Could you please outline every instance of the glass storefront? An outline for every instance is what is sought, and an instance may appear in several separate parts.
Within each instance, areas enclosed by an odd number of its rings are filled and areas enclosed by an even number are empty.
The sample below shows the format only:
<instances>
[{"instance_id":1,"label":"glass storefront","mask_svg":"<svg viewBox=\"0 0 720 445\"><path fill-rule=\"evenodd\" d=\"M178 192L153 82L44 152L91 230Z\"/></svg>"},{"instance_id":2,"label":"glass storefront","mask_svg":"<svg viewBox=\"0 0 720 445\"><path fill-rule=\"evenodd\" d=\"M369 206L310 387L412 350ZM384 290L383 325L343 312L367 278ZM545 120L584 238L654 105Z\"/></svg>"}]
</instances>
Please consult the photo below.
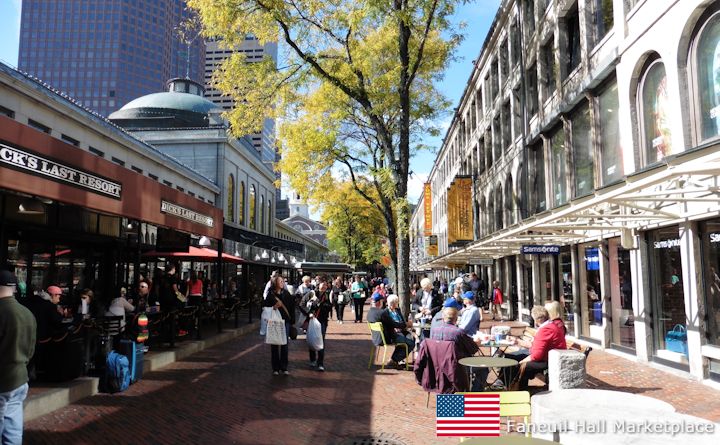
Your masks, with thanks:
<instances>
[{"instance_id":1,"label":"glass storefront","mask_svg":"<svg viewBox=\"0 0 720 445\"><path fill-rule=\"evenodd\" d=\"M707 322L706 340L708 344L720 346L720 220L715 220L701 223L700 227L703 261L703 279L705 286L705 303ZM717 370L720 372L720 365Z\"/></svg>"},{"instance_id":2,"label":"glass storefront","mask_svg":"<svg viewBox=\"0 0 720 445\"><path fill-rule=\"evenodd\" d=\"M600 247L594 244L588 245L581 245L579 251L582 261L580 268L580 277L581 317L582 327L581 334L587 336L595 338L600 338L602 334L603 313L602 312L602 297L603 293L601 276L600 275Z\"/></svg>"},{"instance_id":3,"label":"glass storefront","mask_svg":"<svg viewBox=\"0 0 720 445\"><path fill-rule=\"evenodd\" d=\"M560 266L561 281L560 298L560 302L564 310L563 318L567 329L567 334L571 336L575 336L574 311L574 299L572 281L572 270L571 255L570 251L571 247L565 245L562 249L558 258Z\"/></svg>"},{"instance_id":4,"label":"glass storefront","mask_svg":"<svg viewBox=\"0 0 720 445\"><path fill-rule=\"evenodd\" d=\"M656 354L662 358L670 356L667 351L684 354L682 342L675 341L666 342L666 338L671 331L681 331L686 328L686 319L684 293L682 280L683 275L679 234L678 226L648 232L649 249L650 283L654 329L654 345ZM684 349L688 348L685 340Z\"/></svg>"},{"instance_id":5,"label":"glass storefront","mask_svg":"<svg viewBox=\"0 0 720 445\"><path fill-rule=\"evenodd\" d=\"M630 252L620 246L620 238L613 238L608 241L610 286L610 300L612 328L612 344L635 349L635 332L634 328L632 274L630 263Z\"/></svg>"}]
</instances>

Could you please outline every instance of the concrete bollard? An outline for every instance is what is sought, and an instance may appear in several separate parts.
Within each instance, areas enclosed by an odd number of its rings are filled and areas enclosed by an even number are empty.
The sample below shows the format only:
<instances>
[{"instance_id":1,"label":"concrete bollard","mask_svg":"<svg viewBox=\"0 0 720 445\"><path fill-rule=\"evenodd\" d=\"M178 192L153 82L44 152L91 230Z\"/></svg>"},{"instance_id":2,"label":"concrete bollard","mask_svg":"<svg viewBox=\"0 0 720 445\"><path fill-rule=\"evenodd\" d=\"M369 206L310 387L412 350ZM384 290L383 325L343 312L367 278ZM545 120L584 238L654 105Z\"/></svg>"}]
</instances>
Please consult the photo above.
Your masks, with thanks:
<instances>
[{"instance_id":1,"label":"concrete bollard","mask_svg":"<svg viewBox=\"0 0 720 445\"><path fill-rule=\"evenodd\" d=\"M574 388L580 388L584 387L586 374L585 365L585 355L581 352L573 350L550 350L548 358L548 370L549 374L548 381L549 390L551 391Z\"/></svg>"}]
</instances>

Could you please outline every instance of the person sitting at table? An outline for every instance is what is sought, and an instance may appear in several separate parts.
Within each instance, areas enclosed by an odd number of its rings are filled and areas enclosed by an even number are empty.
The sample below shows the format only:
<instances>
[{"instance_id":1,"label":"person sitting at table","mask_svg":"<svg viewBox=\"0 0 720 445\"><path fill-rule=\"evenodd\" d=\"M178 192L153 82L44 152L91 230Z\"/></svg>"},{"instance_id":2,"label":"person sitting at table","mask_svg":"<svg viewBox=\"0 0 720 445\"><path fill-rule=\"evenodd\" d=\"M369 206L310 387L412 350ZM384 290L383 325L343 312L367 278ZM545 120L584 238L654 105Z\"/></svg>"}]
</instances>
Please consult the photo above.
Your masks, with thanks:
<instances>
[{"instance_id":1,"label":"person sitting at table","mask_svg":"<svg viewBox=\"0 0 720 445\"><path fill-rule=\"evenodd\" d=\"M94 300L94 293L90 288L85 288L80 293L80 302L75 317L76 322L84 319L95 318L100 318L102 315L102 311L98 304Z\"/></svg>"},{"instance_id":2,"label":"person sitting at table","mask_svg":"<svg viewBox=\"0 0 720 445\"><path fill-rule=\"evenodd\" d=\"M423 278L420 283L421 290L417 291L413 305L417 310L419 321L424 322L430 321L435 315L441 311L443 302L442 297L437 289L434 288L429 278Z\"/></svg>"},{"instance_id":3,"label":"person sitting at table","mask_svg":"<svg viewBox=\"0 0 720 445\"><path fill-rule=\"evenodd\" d=\"M564 323L562 319L562 315L563 311L560 302L553 300L546 302L544 306L547 311L549 315L549 320L553 323L557 325L563 331L563 335L567 335L567 328Z\"/></svg>"},{"instance_id":4,"label":"person sitting at table","mask_svg":"<svg viewBox=\"0 0 720 445\"><path fill-rule=\"evenodd\" d=\"M534 338L527 353L523 350L513 353L507 353L505 356L519 361L519 365L513 369L511 375L516 376L519 384L519 390L527 390L529 380L539 373L548 368L548 354L551 349L566 349L565 332L558 324L551 321L547 310L541 306L534 306L531 311L531 316L538 327ZM520 342L521 345L525 342Z\"/></svg>"},{"instance_id":5,"label":"person sitting at table","mask_svg":"<svg viewBox=\"0 0 720 445\"><path fill-rule=\"evenodd\" d=\"M367 315L367 319L368 323L382 322L383 328L383 333L387 344L406 343L409 348L414 348L414 341L409 333L406 335L407 329L412 328L412 322L405 322L398 307L399 299L395 294L388 297L388 308L383 309L384 296L380 293L376 291L371 298L371 307ZM391 358L385 366L387 368L399 368L402 361L406 359L405 352L405 348L396 346ZM372 331L372 337L373 343L377 346L382 346L382 338L378 332ZM393 308L390 306L391 302L392 299Z\"/></svg>"},{"instance_id":6,"label":"person sitting at table","mask_svg":"<svg viewBox=\"0 0 720 445\"><path fill-rule=\"evenodd\" d=\"M462 329L466 334L471 337L476 334L479 328L479 325L482 320L482 316L481 309L476 306L474 302L475 298L475 293L471 291L466 291L463 295L463 301L464 307L460 312L460 319L457 326Z\"/></svg>"},{"instance_id":7,"label":"person sitting at table","mask_svg":"<svg viewBox=\"0 0 720 445\"><path fill-rule=\"evenodd\" d=\"M126 313L131 313L135 311L135 307L126 299L126 294L124 286L120 291L120 295L112 300L107 313L112 316L121 316L121 330L124 330L126 323Z\"/></svg>"}]
</instances>

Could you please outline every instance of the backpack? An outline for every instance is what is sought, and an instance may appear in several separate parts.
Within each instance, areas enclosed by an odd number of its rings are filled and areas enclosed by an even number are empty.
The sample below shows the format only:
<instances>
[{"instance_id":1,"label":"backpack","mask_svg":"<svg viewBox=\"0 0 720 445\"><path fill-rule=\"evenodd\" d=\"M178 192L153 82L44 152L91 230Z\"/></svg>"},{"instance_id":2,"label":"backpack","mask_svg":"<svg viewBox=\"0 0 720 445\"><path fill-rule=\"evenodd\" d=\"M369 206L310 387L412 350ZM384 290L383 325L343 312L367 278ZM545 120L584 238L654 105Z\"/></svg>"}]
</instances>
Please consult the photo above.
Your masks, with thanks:
<instances>
[{"instance_id":1,"label":"backpack","mask_svg":"<svg viewBox=\"0 0 720 445\"><path fill-rule=\"evenodd\" d=\"M120 354L113 350L108 355L106 360L105 381L105 391L110 393L121 392L127 389L130 385L131 377L128 358L124 355Z\"/></svg>"}]
</instances>

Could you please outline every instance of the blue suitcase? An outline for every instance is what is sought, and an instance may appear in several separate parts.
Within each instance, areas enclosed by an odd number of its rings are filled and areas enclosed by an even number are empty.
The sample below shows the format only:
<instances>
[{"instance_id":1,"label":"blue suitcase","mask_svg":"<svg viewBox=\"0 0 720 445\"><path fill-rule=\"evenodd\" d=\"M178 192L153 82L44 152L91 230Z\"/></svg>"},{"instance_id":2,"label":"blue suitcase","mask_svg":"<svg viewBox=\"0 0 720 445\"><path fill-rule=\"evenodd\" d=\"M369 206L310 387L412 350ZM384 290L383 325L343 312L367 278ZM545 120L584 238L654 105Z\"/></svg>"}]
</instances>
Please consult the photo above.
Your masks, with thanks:
<instances>
[{"instance_id":1,"label":"blue suitcase","mask_svg":"<svg viewBox=\"0 0 720 445\"><path fill-rule=\"evenodd\" d=\"M131 383L134 383L142 377L143 367L143 345L128 339L121 339L119 342L119 352L128 358L131 379Z\"/></svg>"},{"instance_id":2,"label":"blue suitcase","mask_svg":"<svg viewBox=\"0 0 720 445\"><path fill-rule=\"evenodd\" d=\"M594 322L597 324L602 324L602 302L598 301L593 303L593 308L592 310Z\"/></svg>"}]
</instances>

